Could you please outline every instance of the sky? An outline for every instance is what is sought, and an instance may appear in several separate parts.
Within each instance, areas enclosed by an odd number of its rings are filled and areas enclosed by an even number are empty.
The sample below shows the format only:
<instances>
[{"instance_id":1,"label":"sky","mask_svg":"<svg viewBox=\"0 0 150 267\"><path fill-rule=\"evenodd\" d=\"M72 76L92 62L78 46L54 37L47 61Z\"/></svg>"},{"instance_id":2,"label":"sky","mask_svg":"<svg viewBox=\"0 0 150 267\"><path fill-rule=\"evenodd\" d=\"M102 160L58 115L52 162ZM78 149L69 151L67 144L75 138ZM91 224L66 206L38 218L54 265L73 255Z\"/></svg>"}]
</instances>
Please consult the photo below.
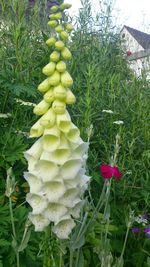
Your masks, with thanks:
<instances>
[{"instance_id":1,"label":"sky","mask_svg":"<svg viewBox=\"0 0 150 267\"><path fill-rule=\"evenodd\" d=\"M150 0L114 0L114 6L113 15L115 18L115 23L116 25L121 27L124 25L126 25L133 28L150 33ZM70 12L74 15L77 14L78 10L81 6L81 4L80 0L65 0L65 2L73 4ZM92 4L95 10L98 5L99 0L91 0Z\"/></svg>"}]
</instances>

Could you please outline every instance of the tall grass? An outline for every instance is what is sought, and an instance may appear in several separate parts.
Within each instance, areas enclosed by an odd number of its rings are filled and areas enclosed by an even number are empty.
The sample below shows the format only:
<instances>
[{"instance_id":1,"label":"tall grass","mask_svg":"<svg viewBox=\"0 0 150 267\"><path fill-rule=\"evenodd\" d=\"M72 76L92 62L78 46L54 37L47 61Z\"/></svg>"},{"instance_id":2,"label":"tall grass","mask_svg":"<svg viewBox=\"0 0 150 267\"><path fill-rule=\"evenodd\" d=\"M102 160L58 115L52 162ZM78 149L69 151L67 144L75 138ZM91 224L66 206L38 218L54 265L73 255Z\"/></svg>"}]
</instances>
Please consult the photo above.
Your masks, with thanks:
<instances>
[{"instance_id":1,"label":"tall grass","mask_svg":"<svg viewBox=\"0 0 150 267\"><path fill-rule=\"evenodd\" d=\"M74 80L73 91L77 98L76 105L70 110L74 121L80 129L84 140L88 140L89 128L93 125L92 133L90 140L89 158L87 164L89 173L92 178L91 184L86 196L87 206L69 242L60 242L51 235L50 239L45 239L42 234L32 232L29 243L25 250L21 252L20 267L34 266L41 267L43 254L48 253L53 260L50 266L88 267L93 266L140 267L149 266L149 256L150 240L144 234L142 225L140 234L136 236L131 232L131 226L138 226L131 217L134 211L135 216L147 212L149 221L150 212L149 193L150 186L148 169L150 160L149 133L149 85L145 78L138 79L133 74L128 65L122 48L119 34L112 25L110 5L98 12L94 20L90 1L82 1L83 7L80 11L70 45L73 56L72 62L69 67ZM21 106L16 102L16 98L36 103L40 97L37 93L36 88L43 78L41 71L42 67L48 63L49 52L44 42L50 34L47 27L42 28L39 13L39 4L37 0L33 9L28 10L28 1L8 0L10 1L1 1L1 54L2 58L0 83L1 87L0 94L0 113L9 113L13 115L5 120L1 118L0 141L1 150L0 155L0 161L1 195L0 200L1 204L0 211L0 266L6 266L11 267L16 266L15 260L14 243L12 243L8 201L5 195L6 172L12 165L18 186L13 195L16 199L13 205L14 221L17 226L17 233L18 243L21 242L28 210L29 208L24 204L25 194L28 189L22 178L22 172L27 168L22 153L31 141L19 131L27 133L35 118L32 114L32 106ZM118 182L112 179L108 194L108 188L99 173L99 167L101 163L110 163L115 149L115 138L119 133L119 152L117 156L117 165L123 174L122 179ZM120 120L124 121L121 126L113 123ZM47 15L45 15L43 25L46 25ZM113 110L112 114L102 110Z\"/></svg>"}]
</instances>

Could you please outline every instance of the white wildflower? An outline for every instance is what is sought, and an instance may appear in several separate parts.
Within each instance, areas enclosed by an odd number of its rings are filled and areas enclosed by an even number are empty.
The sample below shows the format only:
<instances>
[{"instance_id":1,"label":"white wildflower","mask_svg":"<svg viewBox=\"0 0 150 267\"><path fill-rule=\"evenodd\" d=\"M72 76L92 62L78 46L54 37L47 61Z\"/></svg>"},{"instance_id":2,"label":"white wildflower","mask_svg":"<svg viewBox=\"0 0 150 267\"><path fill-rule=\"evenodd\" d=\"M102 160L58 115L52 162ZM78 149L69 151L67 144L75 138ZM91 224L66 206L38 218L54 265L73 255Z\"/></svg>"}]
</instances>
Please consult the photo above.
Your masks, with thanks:
<instances>
[{"instance_id":1,"label":"white wildflower","mask_svg":"<svg viewBox=\"0 0 150 267\"><path fill-rule=\"evenodd\" d=\"M5 113L7 114L1 113L0 114L0 118L8 118L12 116L12 114L10 113Z\"/></svg>"},{"instance_id":2,"label":"white wildflower","mask_svg":"<svg viewBox=\"0 0 150 267\"><path fill-rule=\"evenodd\" d=\"M15 99L15 101L21 105L28 106L36 106L36 104L31 102L24 101L20 99Z\"/></svg>"},{"instance_id":3,"label":"white wildflower","mask_svg":"<svg viewBox=\"0 0 150 267\"><path fill-rule=\"evenodd\" d=\"M144 227L146 225L148 221L146 221L148 220L142 217L144 216L140 215L136 217L135 218L135 222L136 222L143 225Z\"/></svg>"},{"instance_id":4,"label":"white wildflower","mask_svg":"<svg viewBox=\"0 0 150 267\"><path fill-rule=\"evenodd\" d=\"M111 110L107 110L103 109L102 112L105 113L113 114L114 112Z\"/></svg>"},{"instance_id":5,"label":"white wildflower","mask_svg":"<svg viewBox=\"0 0 150 267\"><path fill-rule=\"evenodd\" d=\"M119 121L114 121L113 124L121 125L125 123L121 120L117 120Z\"/></svg>"}]
</instances>

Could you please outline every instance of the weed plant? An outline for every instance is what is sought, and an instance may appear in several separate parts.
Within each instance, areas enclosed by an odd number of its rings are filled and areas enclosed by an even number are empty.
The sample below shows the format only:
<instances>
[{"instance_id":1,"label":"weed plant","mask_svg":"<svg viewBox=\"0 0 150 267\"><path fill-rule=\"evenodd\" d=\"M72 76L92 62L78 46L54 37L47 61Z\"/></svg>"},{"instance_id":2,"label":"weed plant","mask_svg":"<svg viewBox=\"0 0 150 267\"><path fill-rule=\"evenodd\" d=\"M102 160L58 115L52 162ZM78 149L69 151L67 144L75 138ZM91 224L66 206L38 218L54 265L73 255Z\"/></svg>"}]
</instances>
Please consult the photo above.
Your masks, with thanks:
<instances>
[{"instance_id":1,"label":"weed plant","mask_svg":"<svg viewBox=\"0 0 150 267\"><path fill-rule=\"evenodd\" d=\"M148 216L146 227L149 227L150 215L150 204L149 200L150 192L149 172L150 154L149 140L150 136L149 113L149 82L143 77L136 77L129 67L125 52L122 48L119 32L112 25L110 5L103 4L104 9L100 10L94 20L92 12L92 6L89 1L82 1L83 7L75 21L75 28L70 45L73 56L73 60L69 67L74 80L73 91L77 98L77 104L70 110L73 120L80 129L82 138L87 141L90 135L89 157L87 163L89 175L93 178L86 195L86 207L82 214L79 222L69 241L63 242L57 241L51 233L35 233L32 227L28 225L27 216L29 208L25 201L25 197L28 187L23 178L23 172L27 167L22 153L34 141L28 140L28 132L30 127L36 119L32 114L32 106L22 105L15 99L20 99L26 102L37 103L40 97L37 93L36 87L43 79L42 68L46 65L50 52L44 43L50 34L47 28L47 16L46 12L41 25L40 14L40 1L35 1L34 7L30 8L27 0L22 1L12 0L6 1L0 0L1 16L1 48L0 103L0 187L0 267L16 267L16 257L18 245L22 245L19 252L20 256L20 267L34 266L39 267L53 266L68 267L89 267L93 266L100 267L146 267L150 266L150 239L145 235L143 223L137 223L135 217L146 212ZM123 175L120 181L113 179L107 183L100 175L99 166L104 163L109 165L112 161L117 146L119 147L115 163L119 168ZM15 181L14 189L11 195L6 194L6 181L14 175ZM140 234L132 233L132 227L140 227ZM16 230L16 239L12 231L12 220ZM27 226L27 231L22 244L22 236ZM43 262L43 259L51 258L51 262ZM13 175L7 172L12 166ZM4 119L3 114L9 113L8 117ZM123 124L116 124L115 121L123 121ZM13 220L9 217L13 211Z\"/></svg>"}]
</instances>

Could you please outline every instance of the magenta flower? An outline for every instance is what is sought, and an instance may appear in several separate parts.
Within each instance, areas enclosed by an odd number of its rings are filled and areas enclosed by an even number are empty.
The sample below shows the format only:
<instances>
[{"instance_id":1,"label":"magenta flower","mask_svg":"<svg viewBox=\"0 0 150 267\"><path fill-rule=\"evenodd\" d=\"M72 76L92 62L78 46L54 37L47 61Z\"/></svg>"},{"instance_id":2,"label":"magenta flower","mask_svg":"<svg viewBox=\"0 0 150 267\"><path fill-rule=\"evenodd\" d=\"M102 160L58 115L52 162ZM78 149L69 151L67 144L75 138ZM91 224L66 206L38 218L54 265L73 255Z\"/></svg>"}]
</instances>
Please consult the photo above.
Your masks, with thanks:
<instances>
[{"instance_id":1,"label":"magenta flower","mask_svg":"<svg viewBox=\"0 0 150 267\"><path fill-rule=\"evenodd\" d=\"M102 164L100 167L100 171L103 178L106 179L110 179L114 176L115 178L119 180L121 178L122 174L119 170L118 167L114 166L113 167L109 165L106 164Z\"/></svg>"}]
</instances>

